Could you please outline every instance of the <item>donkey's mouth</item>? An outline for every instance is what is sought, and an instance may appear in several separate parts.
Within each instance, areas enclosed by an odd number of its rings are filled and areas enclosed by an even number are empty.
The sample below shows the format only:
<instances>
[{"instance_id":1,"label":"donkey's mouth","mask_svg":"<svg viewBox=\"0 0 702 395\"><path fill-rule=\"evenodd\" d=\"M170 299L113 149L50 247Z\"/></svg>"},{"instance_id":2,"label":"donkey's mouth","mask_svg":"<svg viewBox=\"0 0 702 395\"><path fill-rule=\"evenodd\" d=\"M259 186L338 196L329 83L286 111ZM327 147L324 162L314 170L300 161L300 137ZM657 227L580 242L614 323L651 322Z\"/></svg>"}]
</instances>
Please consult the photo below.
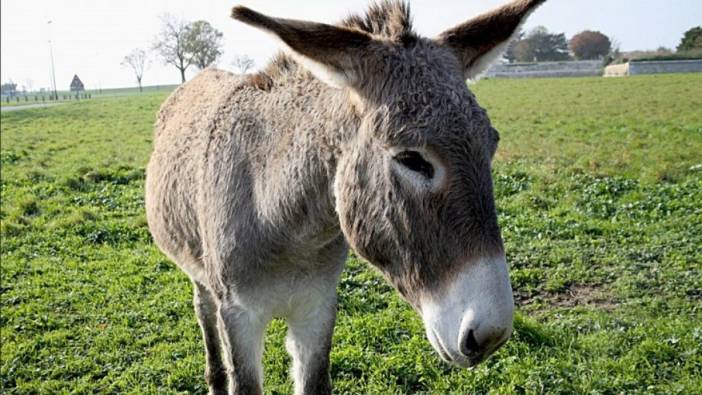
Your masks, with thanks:
<instances>
[{"instance_id":1,"label":"donkey's mouth","mask_svg":"<svg viewBox=\"0 0 702 395\"><path fill-rule=\"evenodd\" d=\"M462 355L454 356L444 344L441 338L438 334L432 327L429 341L432 344L439 355L445 362L465 368L472 368L486 360L492 353L492 351L483 353L478 355L469 355L471 356ZM505 343L503 342L492 350L495 350Z\"/></svg>"},{"instance_id":2,"label":"donkey's mouth","mask_svg":"<svg viewBox=\"0 0 702 395\"><path fill-rule=\"evenodd\" d=\"M445 362L451 363L455 362L443 344L441 339L433 328L431 330L434 340L435 348L440 356Z\"/></svg>"},{"instance_id":3,"label":"donkey's mouth","mask_svg":"<svg viewBox=\"0 0 702 395\"><path fill-rule=\"evenodd\" d=\"M500 342L489 350L482 353L482 354L475 356L470 356L466 357L467 364L464 364L468 367L473 367L481 363L487 359L500 348L509 340L509 336Z\"/></svg>"}]
</instances>

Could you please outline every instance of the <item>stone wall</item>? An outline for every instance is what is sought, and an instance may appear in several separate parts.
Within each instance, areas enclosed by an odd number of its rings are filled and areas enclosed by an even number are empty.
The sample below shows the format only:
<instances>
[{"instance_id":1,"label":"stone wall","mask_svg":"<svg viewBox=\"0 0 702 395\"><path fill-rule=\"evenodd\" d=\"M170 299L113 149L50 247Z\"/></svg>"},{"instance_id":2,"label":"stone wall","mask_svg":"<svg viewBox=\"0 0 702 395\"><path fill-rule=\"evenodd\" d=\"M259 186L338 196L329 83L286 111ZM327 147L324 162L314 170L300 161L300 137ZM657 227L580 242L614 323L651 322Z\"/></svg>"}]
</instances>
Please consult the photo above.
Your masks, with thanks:
<instances>
[{"instance_id":1,"label":"stone wall","mask_svg":"<svg viewBox=\"0 0 702 395\"><path fill-rule=\"evenodd\" d=\"M605 68L604 73L604 77L617 77L633 75L669 73L679 73L702 72L702 59L696 60L682 60L648 61L636 61L623 64L612 65Z\"/></svg>"},{"instance_id":2,"label":"stone wall","mask_svg":"<svg viewBox=\"0 0 702 395\"><path fill-rule=\"evenodd\" d=\"M678 60L656 61L637 61L629 63L629 75L649 74L666 73L679 73L702 72L702 59L698 59L696 60Z\"/></svg>"},{"instance_id":3,"label":"stone wall","mask_svg":"<svg viewBox=\"0 0 702 395\"><path fill-rule=\"evenodd\" d=\"M485 76L493 78L524 78L547 77L571 77L594 76L601 76L603 69L602 61L598 60L592 61L573 61L551 62L529 63L498 64L489 69Z\"/></svg>"}]
</instances>

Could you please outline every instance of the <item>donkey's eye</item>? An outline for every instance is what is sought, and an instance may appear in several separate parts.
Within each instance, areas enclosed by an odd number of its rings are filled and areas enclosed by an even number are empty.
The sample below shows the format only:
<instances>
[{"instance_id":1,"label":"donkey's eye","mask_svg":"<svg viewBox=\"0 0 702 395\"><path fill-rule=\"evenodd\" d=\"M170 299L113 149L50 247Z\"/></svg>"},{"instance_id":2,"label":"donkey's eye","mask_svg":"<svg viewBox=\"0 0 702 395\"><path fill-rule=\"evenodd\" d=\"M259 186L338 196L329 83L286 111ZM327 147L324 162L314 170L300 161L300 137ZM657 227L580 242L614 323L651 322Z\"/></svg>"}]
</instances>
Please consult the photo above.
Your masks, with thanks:
<instances>
[{"instance_id":1,"label":"donkey's eye","mask_svg":"<svg viewBox=\"0 0 702 395\"><path fill-rule=\"evenodd\" d=\"M433 178L434 174L434 169L432 165L424 159L420 153L415 151L402 151L396 155L393 159L405 167L412 171L417 172L429 179Z\"/></svg>"}]
</instances>

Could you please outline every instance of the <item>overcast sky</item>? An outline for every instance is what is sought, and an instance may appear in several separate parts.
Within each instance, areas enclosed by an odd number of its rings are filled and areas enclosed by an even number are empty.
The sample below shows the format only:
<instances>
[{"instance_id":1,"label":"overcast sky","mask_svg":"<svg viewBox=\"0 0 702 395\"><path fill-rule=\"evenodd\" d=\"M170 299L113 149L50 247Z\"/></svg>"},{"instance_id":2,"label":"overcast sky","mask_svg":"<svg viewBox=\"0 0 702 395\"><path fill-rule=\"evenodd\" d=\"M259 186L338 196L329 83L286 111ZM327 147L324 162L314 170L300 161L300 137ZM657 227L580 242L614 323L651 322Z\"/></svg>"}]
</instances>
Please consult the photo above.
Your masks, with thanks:
<instances>
[{"instance_id":1,"label":"overcast sky","mask_svg":"<svg viewBox=\"0 0 702 395\"><path fill-rule=\"evenodd\" d=\"M218 64L221 68L232 69L231 60L235 54L247 54L255 60L257 67L264 65L280 46L273 38L229 18L231 6L239 3L271 15L328 22L337 21L351 12L363 11L369 0L326 1L320 0L277 1L269 0L123 0L2 0L0 4L1 26L1 62L0 77L3 82L11 79L19 85L29 85L36 89L50 86L49 36L53 44L58 89L67 89L73 75L78 74L88 89L130 86L136 85L131 71L120 66L121 59L133 48L149 48L160 27L160 16L167 13L189 20L205 19L224 34L224 55ZM526 30L542 24L553 32L563 32L569 37L585 29L599 30L616 40L623 50L654 49L660 46L676 47L685 30L702 23L702 0L549 0L527 21ZM434 36L443 30L472 16L506 2L506 0L411 0L416 30L426 36ZM179 82L179 73L174 67L162 65L158 59L153 59L144 76L144 85L172 84Z\"/></svg>"}]
</instances>

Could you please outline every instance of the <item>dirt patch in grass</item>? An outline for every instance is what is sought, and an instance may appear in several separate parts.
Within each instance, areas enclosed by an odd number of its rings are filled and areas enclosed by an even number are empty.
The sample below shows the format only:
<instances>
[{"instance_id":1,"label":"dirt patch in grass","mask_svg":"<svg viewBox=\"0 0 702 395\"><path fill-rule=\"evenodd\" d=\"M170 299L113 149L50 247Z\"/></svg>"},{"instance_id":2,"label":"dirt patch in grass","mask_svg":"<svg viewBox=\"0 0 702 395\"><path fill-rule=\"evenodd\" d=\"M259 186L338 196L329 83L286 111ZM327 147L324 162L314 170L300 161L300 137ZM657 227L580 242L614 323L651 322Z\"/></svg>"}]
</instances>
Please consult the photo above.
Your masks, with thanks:
<instances>
[{"instance_id":1,"label":"dirt patch in grass","mask_svg":"<svg viewBox=\"0 0 702 395\"><path fill-rule=\"evenodd\" d=\"M554 308L563 308L581 306L588 306L603 310L612 311L619 307L620 302L611 295L606 292L600 285L584 284L574 284L569 286L561 292L554 292L544 291L529 295L525 295L518 293L515 296L515 302L518 306L526 308L527 310L542 311Z\"/></svg>"}]
</instances>

